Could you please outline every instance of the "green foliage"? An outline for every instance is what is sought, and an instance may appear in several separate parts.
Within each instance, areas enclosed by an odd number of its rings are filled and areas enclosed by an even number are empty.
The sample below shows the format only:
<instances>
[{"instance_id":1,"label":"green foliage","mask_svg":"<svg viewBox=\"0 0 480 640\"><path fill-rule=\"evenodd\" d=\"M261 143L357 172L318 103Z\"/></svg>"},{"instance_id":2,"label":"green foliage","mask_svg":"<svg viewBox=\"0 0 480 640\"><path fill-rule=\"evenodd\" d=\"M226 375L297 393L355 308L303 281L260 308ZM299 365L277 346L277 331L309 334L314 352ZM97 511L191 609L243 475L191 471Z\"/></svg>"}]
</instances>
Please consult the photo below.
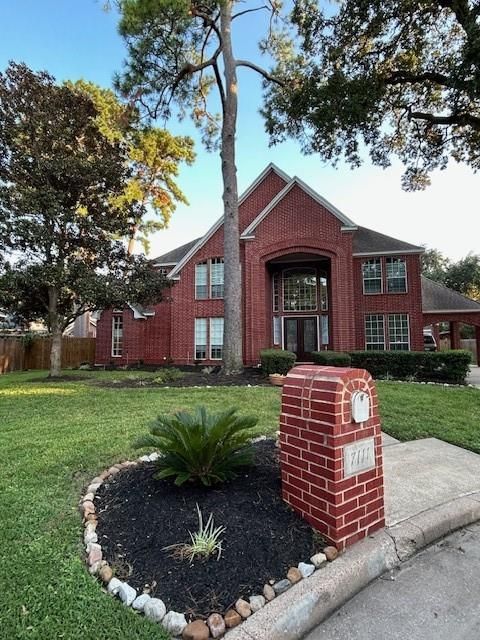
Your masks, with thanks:
<instances>
[{"instance_id":1,"label":"green foliage","mask_svg":"<svg viewBox=\"0 0 480 640\"><path fill-rule=\"evenodd\" d=\"M421 267L423 275L436 282L444 283L446 271L447 271L450 265L450 260L439 251L435 249L429 249L425 247L425 251L421 256Z\"/></svg>"},{"instance_id":2,"label":"green foliage","mask_svg":"<svg viewBox=\"0 0 480 640\"><path fill-rule=\"evenodd\" d=\"M74 83L67 83L73 90L88 95L93 101L98 112L96 122L101 134L113 142L125 145L131 173L125 184L123 192L113 198L113 203L142 203L142 208L137 211L137 217L133 222L138 239L148 250L148 236L152 233L167 227L177 202L188 204L187 200L174 179L178 176L180 162L192 163L194 159L193 142L191 138L182 136L174 136L165 129L157 128L143 122L137 109L121 102L112 90L99 87L93 83L81 80ZM156 220L148 219L144 215L152 210L156 215Z\"/></svg>"},{"instance_id":3,"label":"green foliage","mask_svg":"<svg viewBox=\"0 0 480 640\"><path fill-rule=\"evenodd\" d=\"M276 374L286 375L290 369L294 366L296 359L296 354L286 350L276 349L265 349L260 352L260 357L262 370L266 375L278 373Z\"/></svg>"},{"instance_id":4,"label":"green foliage","mask_svg":"<svg viewBox=\"0 0 480 640\"><path fill-rule=\"evenodd\" d=\"M99 113L90 96L65 85L57 85L53 77L44 72L36 74L24 65L12 63L0 77L0 247L3 259L0 263L0 298L3 307L24 321L43 320L54 336L58 336L77 317L86 311L124 305L125 299L145 305L159 301L167 280L143 257L129 256L123 242L114 238L128 236L131 220L139 216L144 203L121 200L130 176L130 160L124 145L103 135L99 128Z\"/></svg>"},{"instance_id":5,"label":"green foliage","mask_svg":"<svg viewBox=\"0 0 480 640\"><path fill-rule=\"evenodd\" d=\"M359 351L351 352L351 361L352 367L366 369L375 378L388 378L452 383L457 384L464 384L469 371L471 356L470 352L461 350L453 350L451 351L429 352L397 351Z\"/></svg>"},{"instance_id":6,"label":"green foliage","mask_svg":"<svg viewBox=\"0 0 480 640\"><path fill-rule=\"evenodd\" d=\"M444 283L449 287L457 291L470 298L480 301L480 254L469 253L466 257L450 265L445 274Z\"/></svg>"},{"instance_id":7,"label":"green foliage","mask_svg":"<svg viewBox=\"0 0 480 640\"><path fill-rule=\"evenodd\" d=\"M219 537L227 530L222 526L214 527L213 514L211 513L206 523L203 523L203 517L198 504L196 505L199 522L199 530L193 533L189 532L191 543L171 545L163 549L168 550L173 549L176 555L180 556L181 559L188 559L191 563L197 558L208 560L215 552L219 561L222 551L222 541Z\"/></svg>"},{"instance_id":8,"label":"green foliage","mask_svg":"<svg viewBox=\"0 0 480 640\"><path fill-rule=\"evenodd\" d=\"M204 407L200 407L193 413L179 412L172 416L162 415L150 426L150 434L139 438L134 444L135 448L154 447L162 455L157 463L159 470L156 477L160 479L175 476L175 485L181 485L188 481L200 482L207 486L225 481L236 477L238 468L253 464L253 452L249 442L251 438L250 430L257 424L257 419L250 416L244 417L236 415L236 409L230 409L218 414L209 414Z\"/></svg>"},{"instance_id":9,"label":"green foliage","mask_svg":"<svg viewBox=\"0 0 480 640\"><path fill-rule=\"evenodd\" d=\"M170 367L168 368L159 369L155 374L155 376L152 381L157 384L163 384L176 381L182 379L186 375L182 371L177 368Z\"/></svg>"},{"instance_id":10,"label":"green foliage","mask_svg":"<svg viewBox=\"0 0 480 640\"><path fill-rule=\"evenodd\" d=\"M312 358L315 364L328 366L345 367L349 367L351 363L351 358L349 354L344 352L338 352L326 350L324 351L312 352Z\"/></svg>"},{"instance_id":11,"label":"green foliage","mask_svg":"<svg viewBox=\"0 0 480 640\"><path fill-rule=\"evenodd\" d=\"M323 159L336 162L343 157L353 166L361 165L363 148L368 147L372 162L382 167L389 166L392 156L398 156L406 168L402 185L408 189L424 189L428 184L431 170L445 168L450 158L466 163L476 170L480 169L480 14L476 1L413 3L409 0L341 0L335 7L317 0L296 0L291 16L291 24L299 48L288 56L277 55L277 73L290 77L285 86L269 85L264 112L272 142L279 142L291 134L298 139L306 153L319 153Z\"/></svg>"}]
</instances>

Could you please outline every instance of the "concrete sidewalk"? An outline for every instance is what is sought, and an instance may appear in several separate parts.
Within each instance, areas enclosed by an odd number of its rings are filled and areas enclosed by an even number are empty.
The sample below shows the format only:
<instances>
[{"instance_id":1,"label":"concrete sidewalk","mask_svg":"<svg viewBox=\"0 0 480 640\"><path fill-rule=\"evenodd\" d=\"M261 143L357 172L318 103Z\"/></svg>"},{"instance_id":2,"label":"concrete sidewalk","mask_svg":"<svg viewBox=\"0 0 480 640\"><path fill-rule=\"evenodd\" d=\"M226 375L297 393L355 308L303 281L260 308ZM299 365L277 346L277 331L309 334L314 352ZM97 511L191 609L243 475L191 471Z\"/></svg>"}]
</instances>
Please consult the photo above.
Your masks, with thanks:
<instances>
[{"instance_id":1,"label":"concrete sidewalk","mask_svg":"<svg viewBox=\"0 0 480 640\"><path fill-rule=\"evenodd\" d=\"M467 376L467 381L470 385L471 384L480 388L480 366L476 366L472 365L470 367L470 373L468 377Z\"/></svg>"},{"instance_id":2,"label":"concrete sidewalk","mask_svg":"<svg viewBox=\"0 0 480 640\"><path fill-rule=\"evenodd\" d=\"M300 639L371 582L387 571L397 567L420 550L452 532L480 519L480 456L433 438L398 444L387 436L384 441L386 529L352 546L335 561L294 586L266 606L240 626L227 634L228 640L295 640Z\"/></svg>"}]
</instances>

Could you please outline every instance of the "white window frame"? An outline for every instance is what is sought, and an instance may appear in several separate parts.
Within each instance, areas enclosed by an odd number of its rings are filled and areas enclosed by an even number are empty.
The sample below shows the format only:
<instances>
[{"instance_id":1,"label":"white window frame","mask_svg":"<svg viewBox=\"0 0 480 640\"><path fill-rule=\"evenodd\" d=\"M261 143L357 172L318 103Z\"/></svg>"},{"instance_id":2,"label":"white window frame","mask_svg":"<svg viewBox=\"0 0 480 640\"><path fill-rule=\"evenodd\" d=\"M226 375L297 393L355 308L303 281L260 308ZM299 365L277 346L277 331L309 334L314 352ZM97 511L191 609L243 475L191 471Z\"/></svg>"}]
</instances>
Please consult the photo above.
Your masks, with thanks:
<instances>
[{"instance_id":1,"label":"white window frame","mask_svg":"<svg viewBox=\"0 0 480 640\"><path fill-rule=\"evenodd\" d=\"M369 258L362 261L361 270L362 275L362 279L363 295L378 295L384 293L383 276L383 262L381 257L372 257L374 258ZM379 263L380 267L380 275L373 278L366 278L364 272L364 266L371 262ZM365 280L372 281L380 281L380 290L378 291L367 292L365 286Z\"/></svg>"},{"instance_id":2,"label":"white window frame","mask_svg":"<svg viewBox=\"0 0 480 640\"><path fill-rule=\"evenodd\" d=\"M224 331L224 317L210 317L209 320L209 354L210 360L223 360ZM214 345L212 343L212 338L214 331L213 326L216 321L221 321L221 329L222 337L221 350L222 354L220 357L211 355ZM217 344L215 347L219 348Z\"/></svg>"},{"instance_id":3,"label":"white window frame","mask_svg":"<svg viewBox=\"0 0 480 640\"><path fill-rule=\"evenodd\" d=\"M206 360L209 352L208 329L208 318L194 318L194 350L195 360ZM197 357L198 337L198 333L197 328L200 323L204 324L205 342L205 356L201 358Z\"/></svg>"},{"instance_id":4,"label":"white window frame","mask_svg":"<svg viewBox=\"0 0 480 640\"><path fill-rule=\"evenodd\" d=\"M119 358L123 356L123 341L124 337L123 332L123 315L118 315L114 314L116 315L112 315L111 334L111 357ZM119 341L118 330L118 326L115 325L119 323L117 322L120 321L120 325L121 335Z\"/></svg>"},{"instance_id":5,"label":"white window frame","mask_svg":"<svg viewBox=\"0 0 480 640\"><path fill-rule=\"evenodd\" d=\"M405 258L400 256L393 257L391 256L386 257L385 267L386 289L386 293L393 295L402 295L408 293L408 281L407 266L407 262ZM405 291L389 291L389 281L399 279L397 276L389 277L388 272L388 266L389 262L397 261L402 262L404 266L405 274L404 278L405 282Z\"/></svg>"},{"instance_id":6,"label":"white window frame","mask_svg":"<svg viewBox=\"0 0 480 640\"><path fill-rule=\"evenodd\" d=\"M195 300L203 300L208 299L209 295L209 270L208 261L203 261L195 264ZM199 272L199 267L205 267L205 282L199 284L198 280ZM200 286L205 287L205 296L198 296L198 292L197 287Z\"/></svg>"},{"instance_id":7,"label":"white window frame","mask_svg":"<svg viewBox=\"0 0 480 640\"><path fill-rule=\"evenodd\" d=\"M224 299L224 257L216 257L208 260L209 282L209 297L212 299ZM223 266L222 273L222 282L213 283L213 265L217 265L220 264ZM213 286L222 286L222 296L213 295Z\"/></svg>"},{"instance_id":8,"label":"white window frame","mask_svg":"<svg viewBox=\"0 0 480 640\"><path fill-rule=\"evenodd\" d=\"M393 313L387 315L388 339L389 350L396 351L410 351L410 319L408 313ZM397 317L395 316L405 317L407 324L407 340L397 341L392 341L392 337L390 331L390 319ZM392 345L407 345L407 349L392 349Z\"/></svg>"},{"instance_id":9,"label":"white window frame","mask_svg":"<svg viewBox=\"0 0 480 640\"><path fill-rule=\"evenodd\" d=\"M365 346L365 350L370 351L382 351L387 349L385 318L384 314L373 313L369 313L364 315L364 330ZM383 349L369 349L369 345L381 345L382 342L374 342L368 341L367 326L367 319L372 318L372 317L381 318L382 320L383 332Z\"/></svg>"}]
</instances>

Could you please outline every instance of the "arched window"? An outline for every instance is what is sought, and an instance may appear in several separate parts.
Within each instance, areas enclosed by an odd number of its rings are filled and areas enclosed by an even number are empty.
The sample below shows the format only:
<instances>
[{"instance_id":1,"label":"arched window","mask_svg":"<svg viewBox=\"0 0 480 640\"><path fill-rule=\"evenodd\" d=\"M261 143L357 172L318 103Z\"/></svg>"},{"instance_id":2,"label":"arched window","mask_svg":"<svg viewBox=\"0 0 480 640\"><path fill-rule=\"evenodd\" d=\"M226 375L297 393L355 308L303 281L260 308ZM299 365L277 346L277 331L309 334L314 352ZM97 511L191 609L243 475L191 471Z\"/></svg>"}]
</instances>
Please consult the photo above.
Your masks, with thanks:
<instances>
[{"instance_id":1,"label":"arched window","mask_svg":"<svg viewBox=\"0 0 480 640\"><path fill-rule=\"evenodd\" d=\"M316 269L312 268L294 268L283 271L283 311L315 311L317 308L317 276Z\"/></svg>"}]
</instances>

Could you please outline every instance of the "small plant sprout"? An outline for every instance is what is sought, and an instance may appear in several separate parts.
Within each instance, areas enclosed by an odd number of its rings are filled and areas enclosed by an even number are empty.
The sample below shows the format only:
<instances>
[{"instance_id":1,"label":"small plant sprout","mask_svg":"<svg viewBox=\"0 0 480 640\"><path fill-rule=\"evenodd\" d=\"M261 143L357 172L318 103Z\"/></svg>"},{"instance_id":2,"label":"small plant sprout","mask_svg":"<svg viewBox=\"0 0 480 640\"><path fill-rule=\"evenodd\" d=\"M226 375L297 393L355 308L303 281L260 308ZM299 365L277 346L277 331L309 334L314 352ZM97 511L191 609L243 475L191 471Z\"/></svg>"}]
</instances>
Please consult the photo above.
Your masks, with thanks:
<instances>
[{"instance_id":1,"label":"small plant sprout","mask_svg":"<svg viewBox=\"0 0 480 640\"><path fill-rule=\"evenodd\" d=\"M163 548L163 550L173 550L174 555L182 559L187 559L192 563L195 558L207 559L216 553L218 562L221 556L223 540L219 537L226 531L225 527L221 526L215 527L212 512L204 525L202 513L197 503L196 505L199 522L199 530L193 533L189 532L191 543L181 543L168 546Z\"/></svg>"}]
</instances>

